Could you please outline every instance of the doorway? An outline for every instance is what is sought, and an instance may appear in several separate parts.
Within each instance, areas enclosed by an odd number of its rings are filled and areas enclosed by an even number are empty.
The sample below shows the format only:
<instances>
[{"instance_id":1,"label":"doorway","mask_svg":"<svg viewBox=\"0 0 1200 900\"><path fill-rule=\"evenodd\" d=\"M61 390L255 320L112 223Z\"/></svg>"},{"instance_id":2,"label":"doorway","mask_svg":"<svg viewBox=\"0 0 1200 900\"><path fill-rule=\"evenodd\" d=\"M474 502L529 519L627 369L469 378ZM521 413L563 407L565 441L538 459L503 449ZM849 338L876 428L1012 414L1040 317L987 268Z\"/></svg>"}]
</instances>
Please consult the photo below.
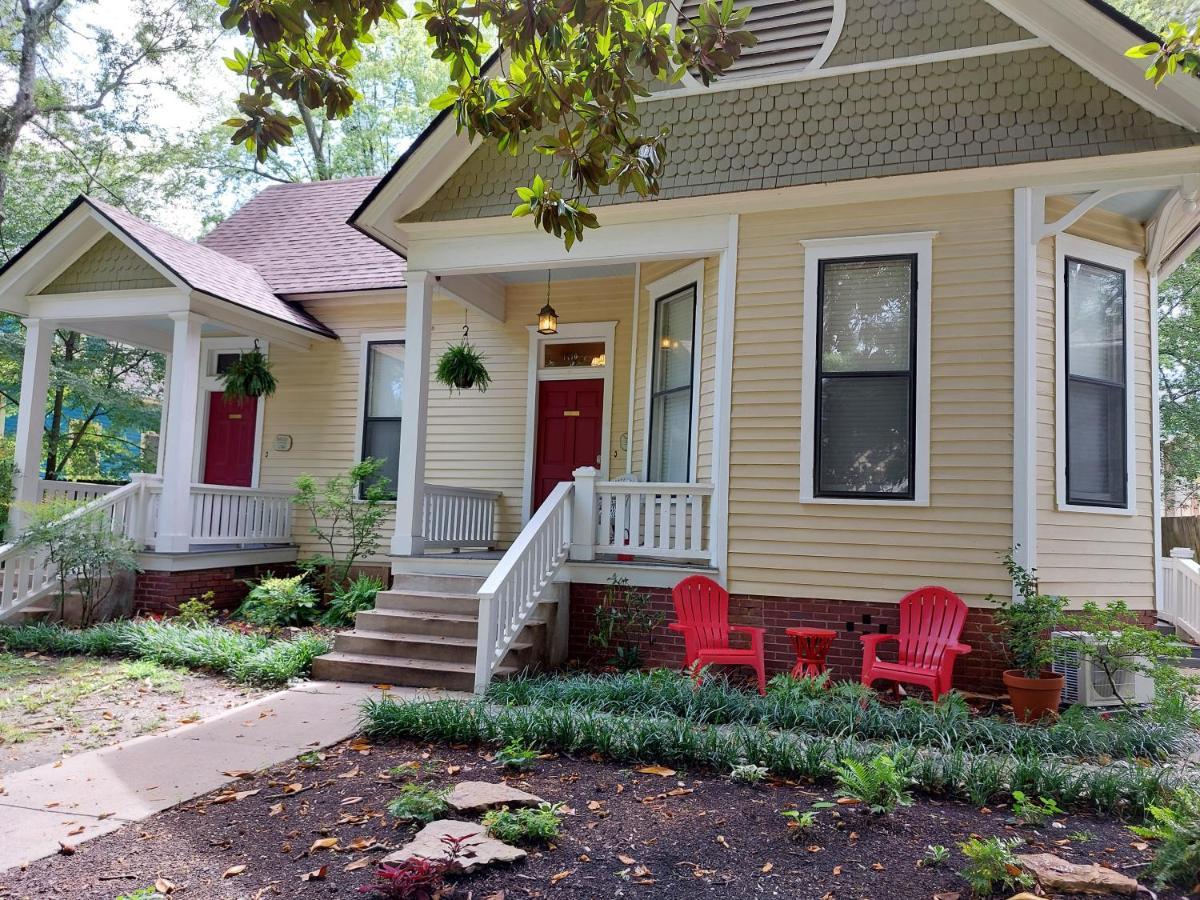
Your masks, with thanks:
<instances>
[{"instance_id":1,"label":"doorway","mask_svg":"<svg viewBox=\"0 0 1200 900\"><path fill-rule=\"evenodd\" d=\"M604 378L539 381L538 388L535 467L534 472L533 512L539 507L560 482L572 480L575 469L585 466L601 467L604 412Z\"/></svg>"},{"instance_id":2,"label":"doorway","mask_svg":"<svg viewBox=\"0 0 1200 900\"><path fill-rule=\"evenodd\" d=\"M258 412L258 398L228 399L222 391L210 391L207 414L207 423L202 483L227 486L252 487L253 479Z\"/></svg>"}]
</instances>

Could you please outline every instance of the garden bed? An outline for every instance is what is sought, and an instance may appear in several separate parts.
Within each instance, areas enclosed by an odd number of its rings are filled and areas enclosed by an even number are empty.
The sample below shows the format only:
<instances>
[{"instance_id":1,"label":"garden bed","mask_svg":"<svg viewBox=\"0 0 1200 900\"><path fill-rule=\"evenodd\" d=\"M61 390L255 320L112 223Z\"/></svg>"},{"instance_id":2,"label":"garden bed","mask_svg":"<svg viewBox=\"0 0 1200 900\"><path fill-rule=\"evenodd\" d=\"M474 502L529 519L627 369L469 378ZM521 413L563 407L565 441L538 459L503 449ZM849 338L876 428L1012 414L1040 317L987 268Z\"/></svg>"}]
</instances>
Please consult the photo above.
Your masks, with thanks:
<instances>
[{"instance_id":1,"label":"garden bed","mask_svg":"<svg viewBox=\"0 0 1200 900\"><path fill-rule=\"evenodd\" d=\"M831 791L783 781L755 786L740 785L697 768L656 775L583 756L541 759L532 772L509 778L514 784L571 809L553 846L534 849L523 863L459 879L460 897L637 898L726 897L848 898L886 895L892 900L925 900L940 894L969 894L957 871L965 862L956 845L974 835L1020 837L1033 852L1045 850L1076 862L1097 861L1136 877L1150 853L1119 821L1087 815L1057 816L1058 825L1035 829L1008 825L1009 811L999 804L983 811L964 804L923 799L884 818L861 815L851 806L818 809L816 825L798 836L780 813L834 799ZM205 797L79 847L73 855L50 858L0 877L14 896L55 895L107 900L166 879L189 898L350 895L376 880L372 869L384 850L349 850L374 843L393 849L409 839L416 827L397 823L385 810L402 783L415 780L445 788L464 780L498 781L502 774L486 750L402 741L370 744L359 739L333 748L307 767L296 764L237 781L232 790L254 792L229 801L228 791ZM940 868L919 865L931 843L950 847L950 859ZM312 849L315 842L337 838L337 849ZM324 868L323 878L302 878Z\"/></svg>"}]
</instances>

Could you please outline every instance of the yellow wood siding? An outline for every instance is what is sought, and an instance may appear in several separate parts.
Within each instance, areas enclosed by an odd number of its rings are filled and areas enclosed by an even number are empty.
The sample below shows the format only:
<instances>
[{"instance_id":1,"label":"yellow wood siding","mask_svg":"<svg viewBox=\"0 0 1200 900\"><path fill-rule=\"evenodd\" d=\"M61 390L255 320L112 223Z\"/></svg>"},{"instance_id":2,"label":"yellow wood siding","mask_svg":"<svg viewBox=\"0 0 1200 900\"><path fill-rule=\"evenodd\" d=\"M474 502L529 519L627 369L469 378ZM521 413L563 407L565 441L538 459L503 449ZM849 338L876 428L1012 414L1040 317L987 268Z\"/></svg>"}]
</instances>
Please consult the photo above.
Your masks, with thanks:
<instances>
[{"instance_id":1,"label":"yellow wood siding","mask_svg":"<svg viewBox=\"0 0 1200 900\"><path fill-rule=\"evenodd\" d=\"M1136 480L1134 487L1136 516L1058 510L1056 492L1056 250L1054 239L1045 239L1038 248L1038 454L1038 571L1044 591L1068 595L1074 601L1123 599L1136 608L1154 608L1154 535L1152 465L1153 456L1151 411L1154 371L1150 351L1150 311L1148 275L1142 260L1135 265L1135 281L1128 299L1128 312L1132 316L1134 375L1133 391ZM1144 233L1137 222L1098 210L1089 214L1067 233L1139 252L1144 249ZM1068 211L1070 204L1053 203L1046 213L1051 222Z\"/></svg>"},{"instance_id":2,"label":"yellow wood siding","mask_svg":"<svg viewBox=\"0 0 1200 900\"><path fill-rule=\"evenodd\" d=\"M941 583L978 605L986 594L1009 589L997 557L1011 544L1013 287L1013 197L1008 192L743 215L741 222L732 396L729 582L734 592L790 597L892 602L920 584ZM813 439L812 422L802 421L801 359L816 339L803 331L804 257L802 239L938 231L933 244L930 506L802 504L799 499L801 439Z\"/></svg>"}]
</instances>

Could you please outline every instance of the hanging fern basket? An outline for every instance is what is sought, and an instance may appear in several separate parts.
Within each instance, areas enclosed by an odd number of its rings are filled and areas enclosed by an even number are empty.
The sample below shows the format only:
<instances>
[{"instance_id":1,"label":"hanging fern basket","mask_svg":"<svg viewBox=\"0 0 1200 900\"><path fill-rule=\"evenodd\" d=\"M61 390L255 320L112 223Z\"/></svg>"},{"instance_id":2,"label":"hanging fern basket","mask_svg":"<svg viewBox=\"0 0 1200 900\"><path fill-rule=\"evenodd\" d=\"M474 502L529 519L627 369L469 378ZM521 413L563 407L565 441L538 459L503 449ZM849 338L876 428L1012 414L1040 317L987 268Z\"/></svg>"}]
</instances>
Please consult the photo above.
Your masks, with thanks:
<instances>
[{"instance_id":1,"label":"hanging fern basket","mask_svg":"<svg viewBox=\"0 0 1200 900\"><path fill-rule=\"evenodd\" d=\"M272 373L270 362L257 348L253 351L243 354L222 374L223 392L227 399L234 400L272 396L276 391L277 383Z\"/></svg>"},{"instance_id":2,"label":"hanging fern basket","mask_svg":"<svg viewBox=\"0 0 1200 900\"><path fill-rule=\"evenodd\" d=\"M435 377L438 382L450 388L452 393L456 390L460 392L474 388L485 393L492 380L484 364L484 357L464 339L462 342L447 347L438 361Z\"/></svg>"}]
</instances>

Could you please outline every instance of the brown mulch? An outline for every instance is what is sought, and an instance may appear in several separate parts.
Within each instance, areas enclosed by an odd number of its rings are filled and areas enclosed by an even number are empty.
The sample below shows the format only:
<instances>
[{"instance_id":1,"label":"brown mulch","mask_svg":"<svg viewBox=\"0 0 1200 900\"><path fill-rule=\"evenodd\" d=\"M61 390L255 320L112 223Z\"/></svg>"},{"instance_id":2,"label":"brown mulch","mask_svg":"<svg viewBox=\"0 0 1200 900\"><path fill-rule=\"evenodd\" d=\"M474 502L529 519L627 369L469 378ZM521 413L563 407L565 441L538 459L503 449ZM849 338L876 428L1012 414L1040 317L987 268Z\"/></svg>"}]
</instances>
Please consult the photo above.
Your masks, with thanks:
<instances>
[{"instance_id":1,"label":"brown mulch","mask_svg":"<svg viewBox=\"0 0 1200 900\"><path fill-rule=\"evenodd\" d=\"M953 900L970 895L957 871L965 862L956 845L972 835L1020 835L1037 851L1053 852L1075 862L1098 862L1136 876L1151 854L1120 822L1082 815L1060 818L1060 827L1018 828L1007 823L1009 812L919 799L915 805L886 817L865 816L851 806L819 810L817 827L794 838L780 812L834 799L829 791L798 784L737 785L706 772L646 774L606 762L559 757L540 760L533 772L508 778L520 787L573 809L555 846L533 849L524 863L460 879L454 896L476 900L628 898L884 898L888 900ZM0 874L0 897L113 898L165 879L178 897L203 898L358 896L358 888L374 883L373 862L408 840L416 829L393 821L384 808L406 779L448 786L464 780L498 780L502 775L485 750L405 742L373 746L360 738L327 751L322 758L242 778L228 788L80 846L69 856L58 856ZM931 843L951 847L951 860L941 869L918 865ZM336 837L332 850L314 843Z\"/></svg>"}]
</instances>

